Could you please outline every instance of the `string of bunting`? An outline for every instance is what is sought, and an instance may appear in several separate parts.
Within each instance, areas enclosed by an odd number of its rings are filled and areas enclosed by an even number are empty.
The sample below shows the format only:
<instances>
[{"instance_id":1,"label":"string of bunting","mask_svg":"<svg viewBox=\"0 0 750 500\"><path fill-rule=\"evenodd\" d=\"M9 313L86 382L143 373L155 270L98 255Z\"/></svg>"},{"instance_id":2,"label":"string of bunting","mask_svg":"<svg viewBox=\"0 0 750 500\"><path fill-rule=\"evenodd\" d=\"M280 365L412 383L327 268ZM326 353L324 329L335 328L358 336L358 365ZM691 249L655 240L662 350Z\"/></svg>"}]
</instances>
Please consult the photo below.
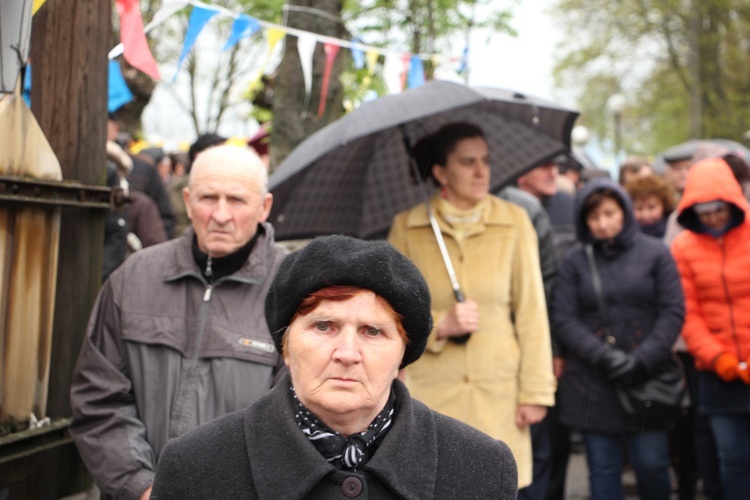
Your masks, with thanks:
<instances>
[{"instance_id":1,"label":"string of bunting","mask_svg":"<svg viewBox=\"0 0 750 500\"><path fill-rule=\"evenodd\" d=\"M250 87L251 90L258 84L270 61L275 47L287 35L296 36L306 91L305 110L309 103L312 84L312 57L317 43L323 44L326 56L318 115L322 116L325 110L331 71L340 47L348 48L351 52L356 69L368 68L365 84L369 82L376 69L378 58L384 56L382 76L389 93L400 93L405 87L413 88L422 85L425 81L423 60L430 60L436 66L459 62L463 68L467 54L466 48L460 57L445 57L438 54L416 54L363 44L358 39L345 40L272 23L255 18L244 13L236 13L220 6L206 4L198 0L165 0L148 25L143 26L138 0L116 0L121 26L121 43L112 49L109 54L110 61L122 54L127 62L157 80L161 80L157 66L146 42L146 34L188 5L192 6L182 51L174 74L169 83L174 83L184 60L192 49L205 26L217 15L234 18L231 32L223 48L225 52L241 40L252 36L263 28L267 45L266 55Z\"/></svg>"}]
</instances>

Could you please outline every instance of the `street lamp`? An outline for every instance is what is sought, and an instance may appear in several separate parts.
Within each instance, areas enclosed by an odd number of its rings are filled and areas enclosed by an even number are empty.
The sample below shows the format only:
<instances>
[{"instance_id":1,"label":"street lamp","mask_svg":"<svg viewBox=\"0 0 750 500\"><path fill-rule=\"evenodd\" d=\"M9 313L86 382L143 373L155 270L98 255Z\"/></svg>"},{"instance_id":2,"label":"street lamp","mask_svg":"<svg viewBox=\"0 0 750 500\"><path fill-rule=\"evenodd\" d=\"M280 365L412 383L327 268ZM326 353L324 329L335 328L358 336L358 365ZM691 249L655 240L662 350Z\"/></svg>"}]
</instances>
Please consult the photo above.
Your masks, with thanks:
<instances>
[{"instance_id":1,"label":"street lamp","mask_svg":"<svg viewBox=\"0 0 750 500\"><path fill-rule=\"evenodd\" d=\"M607 108L612 113L614 126L614 154L615 158L618 156L621 150L621 117L626 103L626 99L624 95L620 93L611 95L607 102Z\"/></svg>"},{"instance_id":2,"label":"street lamp","mask_svg":"<svg viewBox=\"0 0 750 500\"><path fill-rule=\"evenodd\" d=\"M571 136L571 140L574 146L580 148L584 148L589 141L590 137L590 133L587 127L581 125L577 125L572 129Z\"/></svg>"}]
</instances>

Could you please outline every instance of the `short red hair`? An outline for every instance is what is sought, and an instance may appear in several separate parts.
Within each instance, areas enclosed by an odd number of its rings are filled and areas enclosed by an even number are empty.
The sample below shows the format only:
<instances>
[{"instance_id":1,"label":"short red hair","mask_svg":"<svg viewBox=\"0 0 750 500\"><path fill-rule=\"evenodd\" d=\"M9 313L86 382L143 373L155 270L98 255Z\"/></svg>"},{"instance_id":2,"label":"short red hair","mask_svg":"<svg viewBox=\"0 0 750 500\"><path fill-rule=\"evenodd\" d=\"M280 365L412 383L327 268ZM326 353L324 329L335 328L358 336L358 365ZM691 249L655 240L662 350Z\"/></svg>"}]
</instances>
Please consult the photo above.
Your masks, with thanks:
<instances>
[{"instance_id":1,"label":"short red hair","mask_svg":"<svg viewBox=\"0 0 750 500\"><path fill-rule=\"evenodd\" d=\"M344 285L336 285L323 288L316 291L307 296L300 304L289 324L291 325L298 316L303 316L308 314L315 310L323 301L332 301L337 302L349 300L361 292L370 290L360 287ZM409 343L409 338L403 326L403 316L398 313L390 304L387 300L379 295L375 294L376 299L395 322L398 335L404 342L407 346ZM289 330L288 327L284 334L282 342L283 350L282 354L286 353L287 335Z\"/></svg>"}]
</instances>

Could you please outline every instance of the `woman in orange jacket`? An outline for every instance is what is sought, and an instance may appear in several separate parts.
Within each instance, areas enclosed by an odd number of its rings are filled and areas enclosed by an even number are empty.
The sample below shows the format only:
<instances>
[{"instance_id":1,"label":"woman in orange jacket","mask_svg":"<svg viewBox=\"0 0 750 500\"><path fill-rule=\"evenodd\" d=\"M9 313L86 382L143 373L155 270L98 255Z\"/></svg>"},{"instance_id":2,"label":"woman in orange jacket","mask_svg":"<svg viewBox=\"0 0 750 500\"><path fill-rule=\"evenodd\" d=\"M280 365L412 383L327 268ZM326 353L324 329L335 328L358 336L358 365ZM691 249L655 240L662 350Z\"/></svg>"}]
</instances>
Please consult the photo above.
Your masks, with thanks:
<instances>
[{"instance_id":1,"label":"woman in orange jacket","mask_svg":"<svg viewBox=\"0 0 750 500\"><path fill-rule=\"evenodd\" d=\"M682 334L698 370L698 399L695 403L699 412L708 414L717 445L722 486L725 500L750 498L750 404L750 284L750 221L748 217L749 205L727 162L720 158L711 158L696 163L690 171L684 195L678 206L678 222L686 228L673 242L672 249L681 277L686 301L686 317Z\"/></svg>"}]
</instances>

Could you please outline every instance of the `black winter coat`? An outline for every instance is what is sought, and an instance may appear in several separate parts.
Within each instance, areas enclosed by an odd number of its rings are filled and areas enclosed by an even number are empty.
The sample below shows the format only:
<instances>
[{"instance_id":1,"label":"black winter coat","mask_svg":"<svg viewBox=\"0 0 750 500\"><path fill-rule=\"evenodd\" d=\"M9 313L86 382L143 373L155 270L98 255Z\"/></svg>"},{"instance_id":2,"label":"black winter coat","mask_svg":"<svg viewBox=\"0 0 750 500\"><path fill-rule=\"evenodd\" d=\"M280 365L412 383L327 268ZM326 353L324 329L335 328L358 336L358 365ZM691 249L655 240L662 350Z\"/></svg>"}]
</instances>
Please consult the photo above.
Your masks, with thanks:
<instances>
[{"instance_id":1,"label":"black winter coat","mask_svg":"<svg viewBox=\"0 0 750 500\"><path fill-rule=\"evenodd\" d=\"M565 424L585 430L604 432L626 432L632 430L618 402L614 385L608 382L597 368L605 351L609 346L634 353L650 373L670 357L672 347L681 330L684 318L684 300L679 275L669 250L660 240L644 235L638 230L629 196L620 186L606 179L591 180L581 191L576 199L576 224L579 244L569 252L560 267L553 305L554 334L566 350L566 366L558 388L559 416ZM624 209L623 229L611 244L594 239L584 219L583 208L586 199L595 192L606 188L614 190ZM584 246L587 242L593 244L596 263L599 269L612 338L607 342Z\"/></svg>"},{"instance_id":2,"label":"black winter coat","mask_svg":"<svg viewBox=\"0 0 750 500\"><path fill-rule=\"evenodd\" d=\"M290 379L288 374L271 392L246 409L226 415L169 442L160 457L151 498L156 499L318 499L355 498L364 499L438 499L461 498L484 499L515 499L517 492L517 473L515 461L508 447L471 427L433 411L411 397L401 381L395 381L396 402L393 426L361 472L354 473L342 471L329 464L305 436L295 422L289 396Z\"/></svg>"}]
</instances>

